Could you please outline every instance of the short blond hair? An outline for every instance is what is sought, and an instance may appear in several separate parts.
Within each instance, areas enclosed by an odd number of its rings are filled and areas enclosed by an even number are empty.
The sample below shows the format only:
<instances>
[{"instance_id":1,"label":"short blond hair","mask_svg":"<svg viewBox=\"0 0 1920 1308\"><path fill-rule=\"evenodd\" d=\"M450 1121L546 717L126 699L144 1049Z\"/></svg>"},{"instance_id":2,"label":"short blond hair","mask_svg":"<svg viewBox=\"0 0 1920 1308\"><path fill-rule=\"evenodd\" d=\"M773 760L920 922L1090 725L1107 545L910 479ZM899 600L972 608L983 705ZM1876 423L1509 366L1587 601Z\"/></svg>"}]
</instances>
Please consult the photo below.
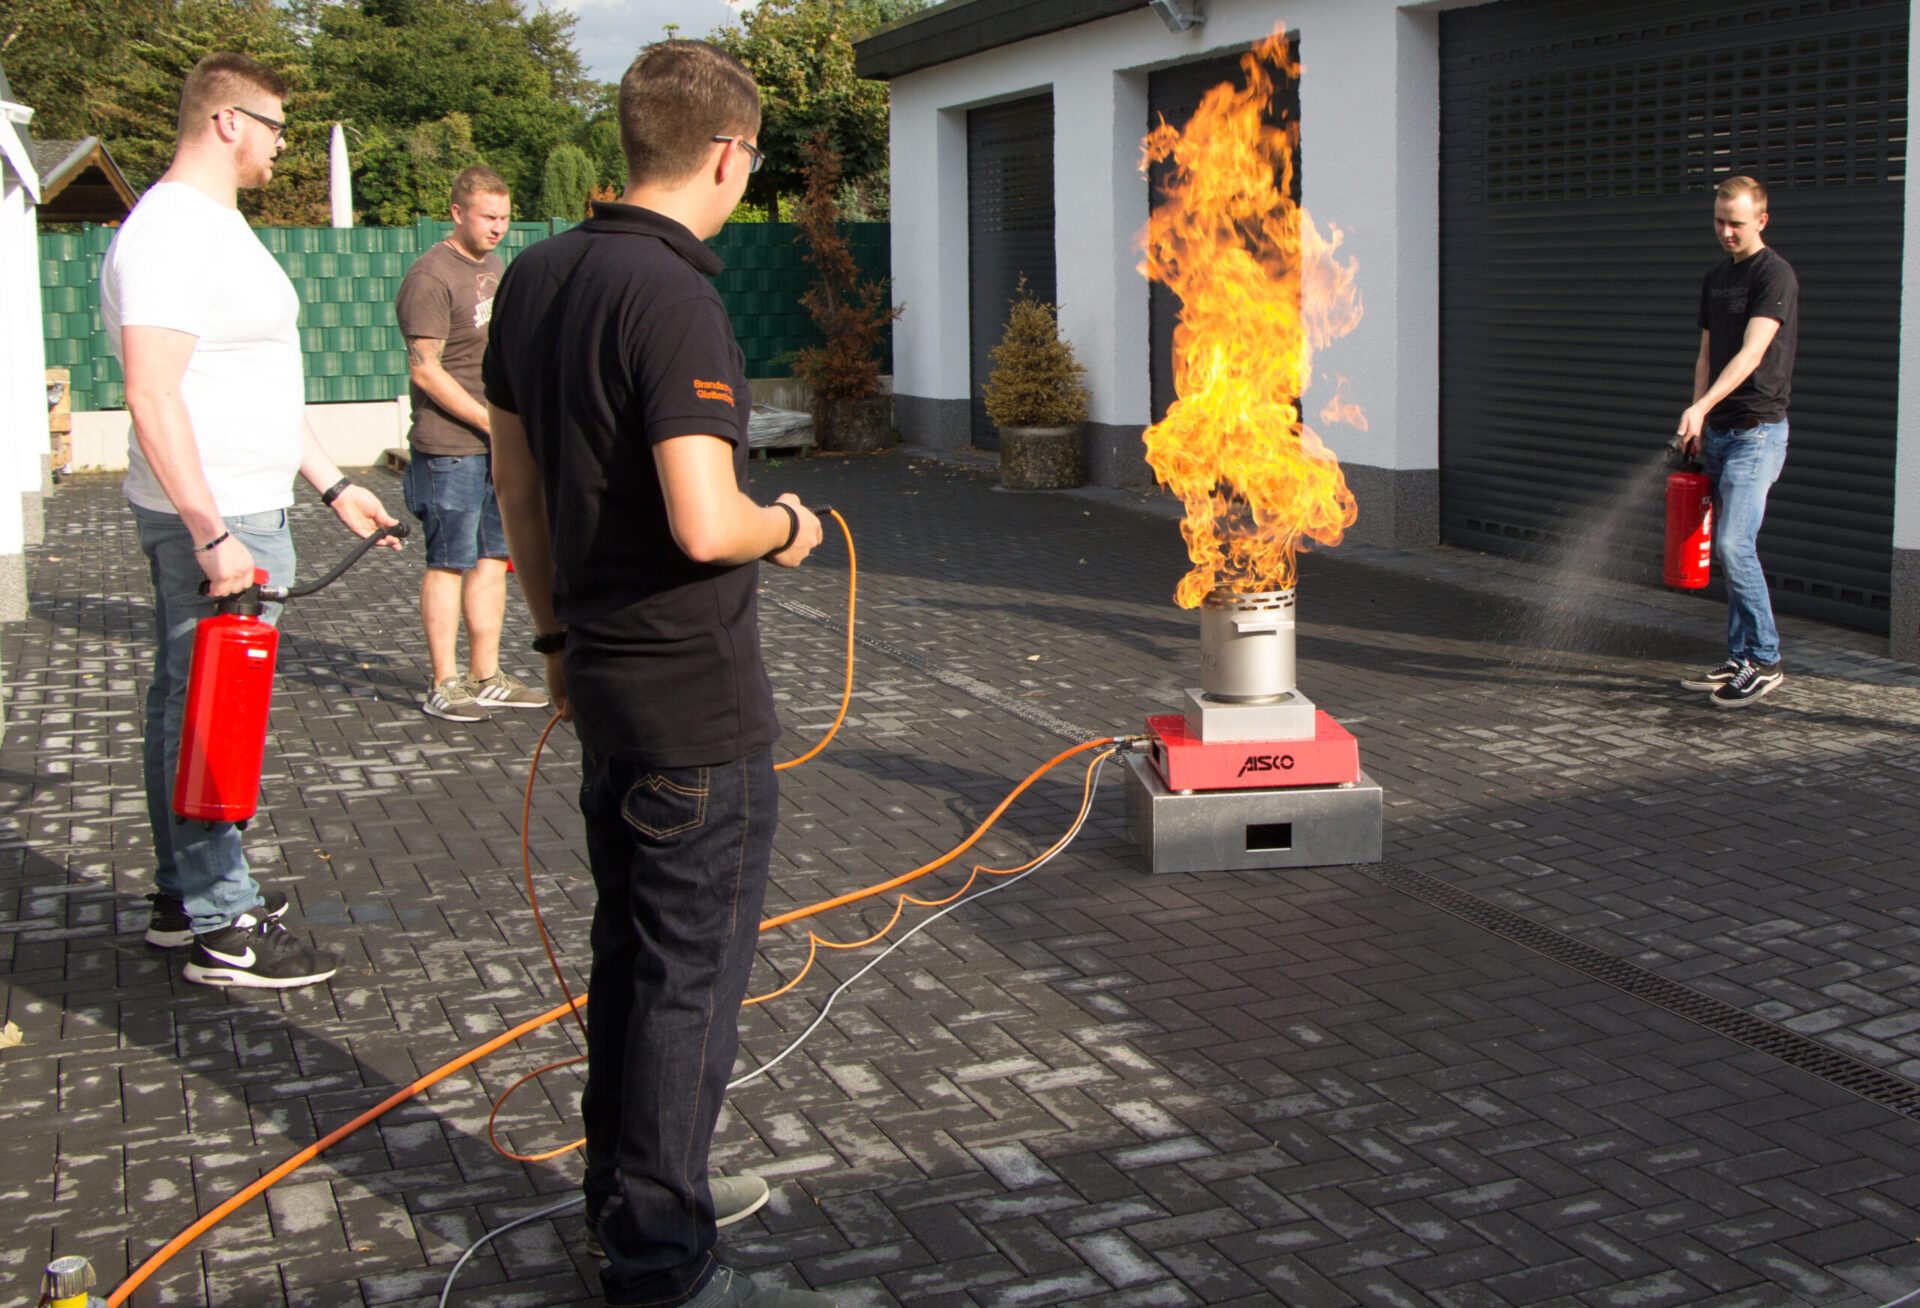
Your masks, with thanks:
<instances>
[{"instance_id":1,"label":"short blond hair","mask_svg":"<svg viewBox=\"0 0 1920 1308\"><path fill-rule=\"evenodd\" d=\"M476 194L509 196L510 189L506 181L495 171L482 165L473 165L462 170L453 181L450 192L450 206L467 207Z\"/></svg>"},{"instance_id":2,"label":"short blond hair","mask_svg":"<svg viewBox=\"0 0 1920 1308\"><path fill-rule=\"evenodd\" d=\"M250 92L265 94L284 102L288 95L288 86L283 78L266 65L246 55L234 52L215 52L200 59L189 72L183 84L178 112L177 135L183 141L220 110L231 106L236 99Z\"/></svg>"},{"instance_id":3,"label":"short blond hair","mask_svg":"<svg viewBox=\"0 0 1920 1308\"><path fill-rule=\"evenodd\" d=\"M1755 214L1765 214L1768 208L1768 193L1766 187L1756 179L1742 174L1722 180L1715 189L1716 199L1732 200L1743 194L1751 196Z\"/></svg>"}]
</instances>

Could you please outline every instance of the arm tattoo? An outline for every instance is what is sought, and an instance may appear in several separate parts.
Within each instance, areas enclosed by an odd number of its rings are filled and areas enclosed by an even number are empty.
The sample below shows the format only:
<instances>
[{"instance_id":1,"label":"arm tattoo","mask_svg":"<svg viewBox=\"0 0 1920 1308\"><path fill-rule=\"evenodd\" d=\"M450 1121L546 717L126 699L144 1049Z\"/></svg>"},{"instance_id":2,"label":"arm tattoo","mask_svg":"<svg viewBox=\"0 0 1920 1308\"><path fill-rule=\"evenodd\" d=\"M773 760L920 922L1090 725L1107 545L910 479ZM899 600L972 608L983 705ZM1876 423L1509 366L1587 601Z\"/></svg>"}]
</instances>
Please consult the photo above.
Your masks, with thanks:
<instances>
[{"instance_id":1,"label":"arm tattoo","mask_svg":"<svg viewBox=\"0 0 1920 1308\"><path fill-rule=\"evenodd\" d=\"M438 338L424 337L406 337L408 362L410 367L439 363L444 349L444 341Z\"/></svg>"}]
</instances>

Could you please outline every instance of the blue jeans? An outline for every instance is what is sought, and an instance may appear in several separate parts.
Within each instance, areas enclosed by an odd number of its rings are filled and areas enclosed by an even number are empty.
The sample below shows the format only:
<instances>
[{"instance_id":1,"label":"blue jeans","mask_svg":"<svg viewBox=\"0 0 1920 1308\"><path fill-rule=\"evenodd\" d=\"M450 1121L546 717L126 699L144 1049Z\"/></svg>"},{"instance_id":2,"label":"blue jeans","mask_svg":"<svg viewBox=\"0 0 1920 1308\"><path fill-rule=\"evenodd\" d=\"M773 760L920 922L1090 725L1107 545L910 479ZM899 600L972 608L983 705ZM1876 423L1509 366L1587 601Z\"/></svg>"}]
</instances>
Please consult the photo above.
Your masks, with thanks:
<instances>
[{"instance_id":1,"label":"blue jeans","mask_svg":"<svg viewBox=\"0 0 1920 1308\"><path fill-rule=\"evenodd\" d=\"M1779 642L1765 577L1757 555L1756 538L1763 522L1769 490L1781 472L1787 454L1789 425L1783 420L1738 432L1706 427L1702 444L1705 471L1713 486L1713 550L1726 587L1729 605L1728 648L1730 657L1763 664L1779 662Z\"/></svg>"},{"instance_id":2,"label":"blue jeans","mask_svg":"<svg viewBox=\"0 0 1920 1308\"><path fill-rule=\"evenodd\" d=\"M402 483L407 508L422 522L427 567L460 572L471 571L481 558L506 559L509 553L491 475L489 454L448 456L413 452Z\"/></svg>"},{"instance_id":3,"label":"blue jeans","mask_svg":"<svg viewBox=\"0 0 1920 1308\"><path fill-rule=\"evenodd\" d=\"M149 561L155 616L156 646L152 680L146 696L143 747L145 790L157 864L155 883L157 892L180 899L196 933L217 929L260 903L262 897L245 860L239 830L231 823L176 822L170 807L197 622L215 613L215 601L197 592L205 576L195 559L193 538L178 516L129 505L137 520L140 544ZM251 551L257 567L266 569L272 586L291 585L296 559L284 509L258 513L223 517L229 531ZM260 617L276 625L281 604L266 604Z\"/></svg>"},{"instance_id":4,"label":"blue jeans","mask_svg":"<svg viewBox=\"0 0 1920 1308\"><path fill-rule=\"evenodd\" d=\"M607 1305L674 1305L696 1294L714 1270L714 1211L707 1182L709 1148L736 1054L738 1013L754 958L777 811L777 785L769 748L736 761L704 767L659 768L585 752L580 802L597 899L592 926L587 1083L581 1100L586 1132L585 1197L609 1263L601 1275Z\"/></svg>"}]
</instances>

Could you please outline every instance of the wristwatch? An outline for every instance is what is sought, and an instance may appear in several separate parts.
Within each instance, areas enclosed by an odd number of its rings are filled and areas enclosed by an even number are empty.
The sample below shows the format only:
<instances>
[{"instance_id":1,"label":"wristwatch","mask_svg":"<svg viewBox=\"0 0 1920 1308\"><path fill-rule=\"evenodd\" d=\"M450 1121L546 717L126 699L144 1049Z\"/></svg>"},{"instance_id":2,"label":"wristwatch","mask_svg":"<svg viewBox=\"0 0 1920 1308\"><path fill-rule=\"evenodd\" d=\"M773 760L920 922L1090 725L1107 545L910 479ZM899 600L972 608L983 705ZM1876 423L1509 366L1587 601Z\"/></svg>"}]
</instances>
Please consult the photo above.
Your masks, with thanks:
<instances>
[{"instance_id":1,"label":"wristwatch","mask_svg":"<svg viewBox=\"0 0 1920 1308\"><path fill-rule=\"evenodd\" d=\"M566 637L566 628L563 627L553 632L536 635L530 643L532 651L543 655L561 652L564 648Z\"/></svg>"}]
</instances>

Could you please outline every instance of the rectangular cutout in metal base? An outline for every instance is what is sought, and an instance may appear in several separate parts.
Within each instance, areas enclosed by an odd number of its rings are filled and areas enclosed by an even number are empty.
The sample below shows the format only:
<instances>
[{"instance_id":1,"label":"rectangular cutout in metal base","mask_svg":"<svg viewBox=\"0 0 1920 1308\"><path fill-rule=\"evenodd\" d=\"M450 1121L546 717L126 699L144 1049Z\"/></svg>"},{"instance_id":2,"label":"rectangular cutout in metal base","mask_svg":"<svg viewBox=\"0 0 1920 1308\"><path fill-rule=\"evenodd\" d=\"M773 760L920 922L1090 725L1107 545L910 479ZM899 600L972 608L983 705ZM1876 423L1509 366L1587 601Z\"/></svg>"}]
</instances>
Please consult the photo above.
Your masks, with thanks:
<instances>
[{"instance_id":1,"label":"rectangular cutout in metal base","mask_svg":"<svg viewBox=\"0 0 1920 1308\"><path fill-rule=\"evenodd\" d=\"M1287 868L1372 863L1382 859L1383 790L1363 772L1357 784L1191 792L1184 794L1168 790L1147 755L1132 752L1125 756L1127 832L1156 873Z\"/></svg>"}]
</instances>

